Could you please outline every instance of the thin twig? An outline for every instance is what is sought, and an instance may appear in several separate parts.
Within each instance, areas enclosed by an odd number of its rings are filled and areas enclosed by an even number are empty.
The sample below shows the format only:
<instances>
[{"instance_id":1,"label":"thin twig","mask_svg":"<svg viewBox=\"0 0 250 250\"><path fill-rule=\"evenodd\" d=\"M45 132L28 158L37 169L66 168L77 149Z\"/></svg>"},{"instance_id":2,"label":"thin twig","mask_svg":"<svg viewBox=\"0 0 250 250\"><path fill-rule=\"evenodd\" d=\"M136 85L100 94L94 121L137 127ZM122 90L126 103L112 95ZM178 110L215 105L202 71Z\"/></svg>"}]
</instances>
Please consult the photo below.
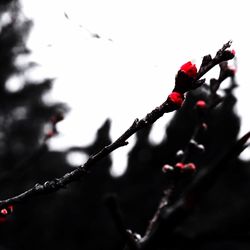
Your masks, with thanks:
<instances>
[{"instance_id":1,"label":"thin twig","mask_svg":"<svg viewBox=\"0 0 250 250\"><path fill-rule=\"evenodd\" d=\"M114 222L118 231L123 238L127 245L128 245L128 249L135 250L139 249L138 248L138 246L136 238L130 230L127 230L125 225L121 209L117 196L113 194L110 195L109 195L105 198L105 202L112 216Z\"/></svg>"}]
</instances>

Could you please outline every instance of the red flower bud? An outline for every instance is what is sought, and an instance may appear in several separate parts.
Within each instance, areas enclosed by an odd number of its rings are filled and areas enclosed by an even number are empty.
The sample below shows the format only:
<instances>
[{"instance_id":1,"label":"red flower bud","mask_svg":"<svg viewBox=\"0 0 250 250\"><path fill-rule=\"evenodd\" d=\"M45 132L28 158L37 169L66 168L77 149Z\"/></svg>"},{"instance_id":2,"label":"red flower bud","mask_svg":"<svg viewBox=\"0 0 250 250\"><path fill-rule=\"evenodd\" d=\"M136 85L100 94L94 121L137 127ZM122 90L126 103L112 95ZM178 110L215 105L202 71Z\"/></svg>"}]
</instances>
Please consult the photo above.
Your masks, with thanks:
<instances>
[{"instance_id":1,"label":"red flower bud","mask_svg":"<svg viewBox=\"0 0 250 250\"><path fill-rule=\"evenodd\" d=\"M182 104L184 100L184 95L182 93L176 92L172 92L168 97L168 101L173 104L175 104L175 105L180 107Z\"/></svg>"},{"instance_id":2,"label":"red flower bud","mask_svg":"<svg viewBox=\"0 0 250 250\"><path fill-rule=\"evenodd\" d=\"M198 100L196 103L196 107L199 108L201 108L202 109L207 107L206 102L203 100Z\"/></svg>"},{"instance_id":3,"label":"red flower bud","mask_svg":"<svg viewBox=\"0 0 250 250\"><path fill-rule=\"evenodd\" d=\"M0 211L0 217L2 215L6 215L12 213L13 211L13 205L9 205L5 208L2 208Z\"/></svg>"},{"instance_id":4,"label":"red flower bud","mask_svg":"<svg viewBox=\"0 0 250 250\"><path fill-rule=\"evenodd\" d=\"M7 207L1 209L0 212L0 223L2 223L6 221L6 219L7 215L11 214L13 211L13 207L12 205L8 205Z\"/></svg>"},{"instance_id":5,"label":"red flower bud","mask_svg":"<svg viewBox=\"0 0 250 250\"><path fill-rule=\"evenodd\" d=\"M185 164L181 162L179 162L175 164L175 168L177 168L181 170L184 168Z\"/></svg>"},{"instance_id":6,"label":"red flower bud","mask_svg":"<svg viewBox=\"0 0 250 250\"><path fill-rule=\"evenodd\" d=\"M184 93L191 90L195 89L200 86L204 83L204 79L202 80L195 81L195 79L197 76L197 69L195 64L192 64L190 61L182 65L175 78L175 86L174 91L177 92Z\"/></svg>"},{"instance_id":7,"label":"red flower bud","mask_svg":"<svg viewBox=\"0 0 250 250\"><path fill-rule=\"evenodd\" d=\"M0 213L3 215L7 215L8 213L7 208L6 210L5 208L1 210Z\"/></svg>"},{"instance_id":8,"label":"red flower bud","mask_svg":"<svg viewBox=\"0 0 250 250\"><path fill-rule=\"evenodd\" d=\"M195 78L197 75L197 69L195 64L191 64L193 63L190 61L186 63L181 66L180 70L190 77Z\"/></svg>"},{"instance_id":9,"label":"red flower bud","mask_svg":"<svg viewBox=\"0 0 250 250\"><path fill-rule=\"evenodd\" d=\"M193 163L189 163L185 165L183 169L186 171L194 172L196 169L196 165Z\"/></svg>"}]
</instances>

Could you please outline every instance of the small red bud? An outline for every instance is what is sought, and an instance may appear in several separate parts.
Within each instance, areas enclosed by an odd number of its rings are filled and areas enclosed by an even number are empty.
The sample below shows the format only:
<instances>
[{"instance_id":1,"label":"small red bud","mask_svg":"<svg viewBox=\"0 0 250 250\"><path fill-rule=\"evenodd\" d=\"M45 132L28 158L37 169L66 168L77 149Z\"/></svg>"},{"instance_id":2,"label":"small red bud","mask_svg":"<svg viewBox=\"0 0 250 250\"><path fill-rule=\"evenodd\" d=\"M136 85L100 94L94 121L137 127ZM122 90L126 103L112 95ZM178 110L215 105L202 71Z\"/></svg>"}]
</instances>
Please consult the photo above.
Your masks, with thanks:
<instances>
[{"instance_id":1,"label":"small red bud","mask_svg":"<svg viewBox=\"0 0 250 250\"><path fill-rule=\"evenodd\" d=\"M190 61L186 63L181 66L180 70L190 77L195 78L197 75L197 69L195 64L194 64Z\"/></svg>"},{"instance_id":2,"label":"small red bud","mask_svg":"<svg viewBox=\"0 0 250 250\"><path fill-rule=\"evenodd\" d=\"M175 104L175 105L180 107L182 104L184 100L184 95L182 93L176 92L172 92L168 97L168 99L167 100L171 103Z\"/></svg>"},{"instance_id":3,"label":"small red bud","mask_svg":"<svg viewBox=\"0 0 250 250\"><path fill-rule=\"evenodd\" d=\"M198 100L196 103L196 107L199 108L203 109L207 107L206 102L203 100Z\"/></svg>"},{"instance_id":4,"label":"small red bud","mask_svg":"<svg viewBox=\"0 0 250 250\"><path fill-rule=\"evenodd\" d=\"M7 208L6 210L5 208L1 210L0 213L3 215L7 215L8 213Z\"/></svg>"},{"instance_id":5,"label":"small red bud","mask_svg":"<svg viewBox=\"0 0 250 250\"><path fill-rule=\"evenodd\" d=\"M7 219L6 220L7 215L11 214L13 211L13 205L9 205L5 208L2 208L0 211L0 223L2 223L6 221Z\"/></svg>"},{"instance_id":6,"label":"small red bud","mask_svg":"<svg viewBox=\"0 0 250 250\"><path fill-rule=\"evenodd\" d=\"M175 164L175 168L177 168L181 170L184 168L185 164L181 162L179 162Z\"/></svg>"},{"instance_id":7,"label":"small red bud","mask_svg":"<svg viewBox=\"0 0 250 250\"><path fill-rule=\"evenodd\" d=\"M189 163L184 166L184 170L186 170L194 172L196 169L196 165L193 163Z\"/></svg>"},{"instance_id":8,"label":"small red bud","mask_svg":"<svg viewBox=\"0 0 250 250\"><path fill-rule=\"evenodd\" d=\"M236 53L235 50L230 50L228 49L224 51L224 54L225 58L223 59L228 60L229 60L234 58Z\"/></svg>"}]
</instances>

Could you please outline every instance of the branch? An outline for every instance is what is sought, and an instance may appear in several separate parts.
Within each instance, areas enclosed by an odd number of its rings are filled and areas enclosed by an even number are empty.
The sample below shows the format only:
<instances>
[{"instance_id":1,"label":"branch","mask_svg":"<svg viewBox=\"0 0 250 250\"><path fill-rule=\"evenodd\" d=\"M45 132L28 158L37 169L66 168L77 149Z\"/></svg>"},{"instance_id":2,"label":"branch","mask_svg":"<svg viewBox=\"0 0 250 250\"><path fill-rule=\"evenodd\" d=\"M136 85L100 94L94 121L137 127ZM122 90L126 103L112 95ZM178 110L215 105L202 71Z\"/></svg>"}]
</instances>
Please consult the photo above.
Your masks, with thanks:
<instances>
[{"instance_id":1,"label":"branch","mask_svg":"<svg viewBox=\"0 0 250 250\"><path fill-rule=\"evenodd\" d=\"M193 202L199 200L212 184L223 174L226 169L228 170L228 162L236 157L250 145L250 143L247 143L250 137L250 132L248 132L231 147L231 149L213 166L209 168L205 168L200 172L198 174L187 187L178 199L173 202L168 207L168 202L163 202L168 199L168 195L164 194L164 195L153 218L150 222L145 234L140 243L138 243L141 249L151 249L152 245L155 247L156 242L159 242L159 236L163 233L167 235L171 232L185 219L193 205L190 203L190 199ZM222 82L228 77L234 77L233 72L229 72L230 68L229 70L226 63L225 67L221 67L220 76L218 80L213 79L216 83L216 89L212 85L210 96L210 104L208 107L209 110L213 109L218 103L214 98L217 90ZM183 154L184 158L187 157L189 150L190 144L188 144L187 148ZM192 139L196 141L195 137L197 134L195 129Z\"/></svg>"},{"instance_id":2,"label":"branch","mask_svg":"<svg viewBox=\"0 0 250 250\"><path fill-rule=\"evenodd\" d=\"M204 131L204 125L206 125L204 117L221 102L223 101L222 96L220 99L216 92L220 86L223 81L229 77L234 77L233 71L229 68L228 68L228 62L220 63L220 74L219 79L210 79L210 93L207 99L207 104L204 100L197 101L193 109L197 109L197 125L196 125L192 135L184 150L179 150L176 154L179 160L178 163L181 163L185 168L185 163L188 157L196 153L204 153L205 149L204 145L198 144L198 140L200 133ZM169 201L173 201L173 197L172 193L176 193L175 187L179 182L183 181L180 174L180 168L176 169L176 168L167 164L163 167L163 171L170 177L168 187L164 190L164 194L152 219L149 223L148 227L145 234L143 238L148 239L156 229L160 223L161 217L162 216L161 211L163 207L168 205ZM212 60L210 55L203 57L203 65L205 61L205 65ZM192 172L190 168L188 171L189 174L195 171L194 168ZM185 185L188 184L186 179L185 181ZM249 147L248 143L245 147ZM193 152L194 148L197 151ZM176 173L173 172L177 169ZM201 148L198 147L201 146Z\"/></svg>"},{"instance_id":3,"label":"branch","mask_svg":"<svg viewBox=\"0 0 250 250\"><path fill-rule=\"evenodd\" d=\"M181 105L174 102L171 98L167 98L167 100L158 107L157 107L149 113L141 120L136 119L130 127L114 142L100 150L99 152L94 155L90 156L86 163L80 166L74 170L66 174L60 178L55 178L54 180L48 181L42 184L37 184L30 189L18 195L11 198L0 201L0 208L6 206L10 204L13 205L21 202L26 201L38 195L46 194L55 192L69 184L74 181L79 180L83 176L84 176L90 171L92 166L115 150L119 148L128 144L127 139L129 138L138 131L153 124L157 120L165 114L173 111L179 109ZM229 41L219 50L214 58L209 60L205 64L204 61L200 68L196 77L189 80L190 85L189 89L186 89L185 92L200 87L204 82L204 80L198 80L212 68L223 61L228 60L233 58L235 56L226 48L230 47L231 42ZM177 78L174 90L174 92L177 85Z\"/></svg>"},{"instance_id":4,"label":"branch","mask_svg":"<svg viewBox=\"0 0 250 250\"><path fill-rule=\"evenodd\" d=\"M213 167L200 172L189 186L185 190L180 197L180 198L170 205L168 207L166 202L164 206L160 205L156 213L157 217L154 221L149 224L149 229L145 235L138 244L141 249L145 250L150 249L154 249L160 241L160 235L170 235L174 228L175 228L188 216L190 211L193 207L188 204L190 197L195 201L199 200L217 178L222 175L227 167L228 162L229 162L236 157L248 146L247 142L250 138L250 132L248 132L234 144L231 148Z\"/></svg>"},{"instance_id":5,"label":"branch","mask_svg":"<svg viewBox=\"0 0 250 250\"><path fill-rule=\"evenodd\" d=\"M111 194L106 197L105 202L112 216L114 222L118 231L123 238L128 247L124 249L127 250L125 249L137 250L138 248L137 242L138 240L136 237L131 231L126 229L123 216L121 210L120 205L116 196L117 195Z\"/></svg>"}]
</instances>

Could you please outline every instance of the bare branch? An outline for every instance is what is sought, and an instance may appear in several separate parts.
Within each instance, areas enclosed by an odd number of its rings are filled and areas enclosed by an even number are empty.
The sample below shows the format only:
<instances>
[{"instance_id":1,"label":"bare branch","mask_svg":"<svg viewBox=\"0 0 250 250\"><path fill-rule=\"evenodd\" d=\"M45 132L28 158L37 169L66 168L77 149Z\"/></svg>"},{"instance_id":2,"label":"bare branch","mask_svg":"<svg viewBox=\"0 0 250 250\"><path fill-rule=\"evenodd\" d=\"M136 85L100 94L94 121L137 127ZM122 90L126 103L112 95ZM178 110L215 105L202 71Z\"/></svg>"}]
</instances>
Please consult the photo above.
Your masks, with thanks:
<instances>
[{"instance_id":1,"label":"bare branch","mask_svg":"<svg viewBox=\"0 0 250 250\"><path fill-rule=\"evenodd\" d=\"M167 206L166 202L163 206L161 201L159 208L156 213L154 220L150 222L149 227L145 235L138 244L140 248L144 250L151 249L157 245L158 238L163 232L165 236L180 224L186 217L189 213L191 207L187 205L188 198L191 197L197 201L207 190L211 185L223 172L227 167L229 162L236 157L248 146L247 142L250 137L250 132L248 132L234 144L230 150L212 167L200 172L192 182L185 190L180 197L174 203L169 206Z\"/></svg>"},{"instance_id":2,"label":"bare branch","mask_svg":"<svg viewBox=\"0 0 250 250\"><path fill-rule=\"evenodd\" d=\"M37 184L30 189L18 195L11 198L0 201L0 207L6 206L10 204L12 205L28 200L37 195L52 193L57 191L62 188L65 188L67 184L79 179L84 176L90 171L92 166L115 150L119 148L128 144L127 140L134 134L138 131L152 124L166 113L169 113L181 107L175 104L168 99L166 101L146 115L142 120L136 119L128 129L115 141L102 149L94 155L90 156L86 163L80 166L74 170L66 174L60 178L56 178L50 181L47 181L43 184ZM233 54L226 50L230 45L231 42L228 42L219 50L214 58L205 65L202 65L198 73L196 78L192 82L192 90L198 87L205 81L200 81L200 78L212 68L223 61L228 60L233 58Z\"/></svg>"}]
</instances>

